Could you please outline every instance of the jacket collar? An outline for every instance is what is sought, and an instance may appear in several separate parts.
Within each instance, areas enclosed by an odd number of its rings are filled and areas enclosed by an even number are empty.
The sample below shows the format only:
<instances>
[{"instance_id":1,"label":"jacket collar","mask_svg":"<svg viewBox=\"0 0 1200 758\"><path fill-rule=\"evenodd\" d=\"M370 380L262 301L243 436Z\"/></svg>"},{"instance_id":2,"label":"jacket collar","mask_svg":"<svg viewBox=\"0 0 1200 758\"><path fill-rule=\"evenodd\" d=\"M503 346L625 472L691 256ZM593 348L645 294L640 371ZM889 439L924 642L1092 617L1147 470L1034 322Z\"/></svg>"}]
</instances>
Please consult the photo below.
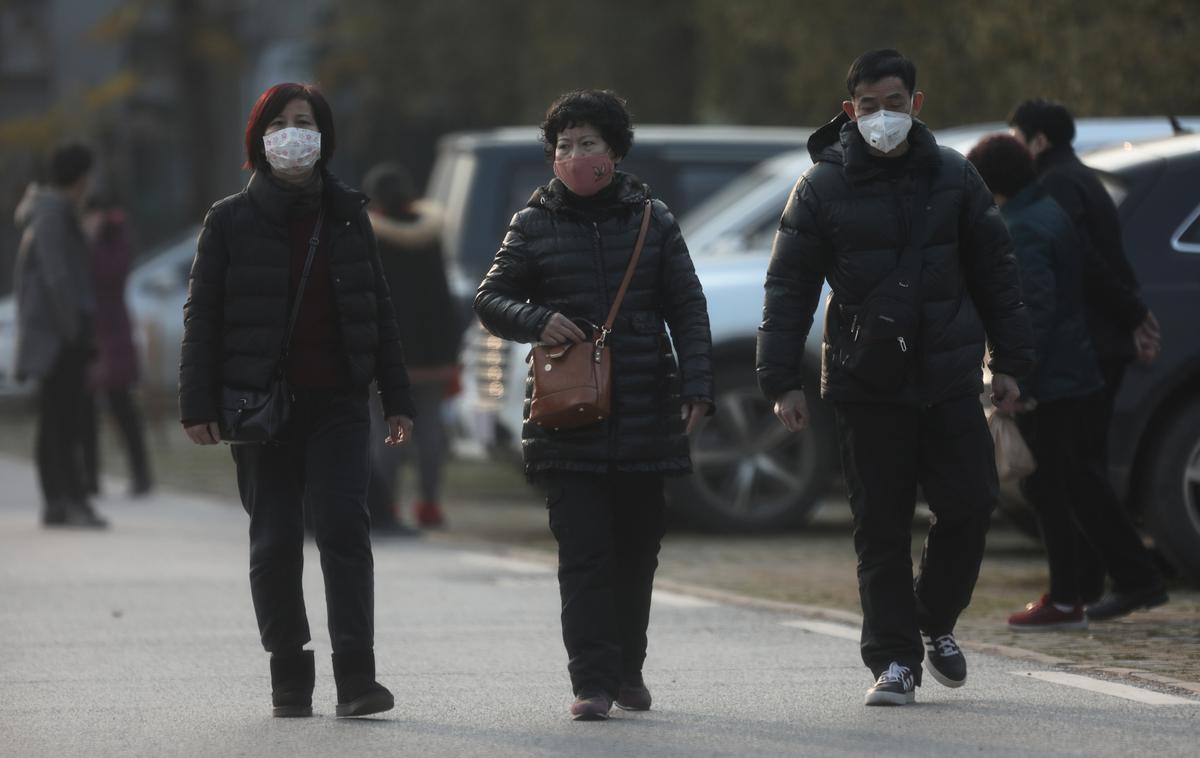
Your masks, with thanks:
<instances>
[{"instance_id":1,"label":"jacket collar","mask_svg":"<svg viewBox=\"0 0 1200 758\"><path fill-rule=\"evenodd\" d=\"M810 155L814 163L823 161L841 165L848 181L852 183L864 182L876 177L884 170L879 161L872 156L856 125L843 111L811 135L807 144ZM924 123L914 117L908 137L909 148L908 165L911 170L933 170L940 166L942 159L934 136Z\"/></svg>"},{"instance_id":2,"label":"jacket collar","mask_svg":"<svg viewBox=\"0 0 1200 758\"><path fill-rule=\"evenodd\" d=\"M634 176L617 170L613 181L617 183L617 202L622 205L640 206L651 197L649 187ZM527 204L530 207L543 207L553 212L558 212L568 208L566 197L567 188L556 176L550 183L535 190Z\"/></svg>"},{"instance_id":3,"label":"jacket collar","mask_svg":"<svg viewBox=\"0 0 1200 758\"><path fill-rule=\"evenodd\" d=\"M1061 146L1053 146L1044 151L1037 157L1036 162L1039 172L1044 171L1054 166L1070 163L1078 163L1079 161L1074 149L1069 145L1063 145Z\"/></svg>"},{"instance_id":4,"label":"jacket collar","mask_svg":"<svg viewBox=\"0 0 1200 758\"><path fill-rule=\"evenodd\" d=\"M369 200L366 195L347 186L329 171L322 169L323 197L327 212L331 220L342 221L351 221L358 217ZM285 196L271 184L271 180L257 171L251 175L245 191L257 208L273 223L281 226L286 224L288 207Z\"/></svg>"}]
</instances>

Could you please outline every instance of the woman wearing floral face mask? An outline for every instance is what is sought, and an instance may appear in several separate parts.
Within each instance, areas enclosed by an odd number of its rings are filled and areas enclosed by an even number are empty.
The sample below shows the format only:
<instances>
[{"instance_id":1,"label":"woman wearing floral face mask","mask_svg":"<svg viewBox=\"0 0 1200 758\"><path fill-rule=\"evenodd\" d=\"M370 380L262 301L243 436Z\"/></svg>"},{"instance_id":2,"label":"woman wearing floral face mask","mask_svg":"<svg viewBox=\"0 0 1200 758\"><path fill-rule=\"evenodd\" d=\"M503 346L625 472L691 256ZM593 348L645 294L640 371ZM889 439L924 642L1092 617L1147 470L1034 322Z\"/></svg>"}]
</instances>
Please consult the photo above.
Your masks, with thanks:
<instances>
[{"instance_id":1,"label":"woman wearing floral face mask","mask_svg":"<svg viewBox=\"0 0 1200 758\"><path fill-rule=\"evenodd\" d=\"M315 665L301 587L303 535L302 501L310 510L325 581L338 716L361 716L393 708L393 695L375 680L373 645L373 566L366 501L369 453L368 385L377 380L389 429L388 444L404 444L412 432L412 407L395 319L365 207L368 198L344 185L327 170L335 145L332 115L325 98L310 85L280 84L261 94L245 128L246 167L253 172L244 191L213 204L205 219L191 273L180 369L180 410L187 437L199 445L219 443L218 400L222 386L265 390L278 366L284 371L294 399L286 440L269 444L240 444L232 447L242 503L250 518L250 584L262 642L270 657L274 716L310 716ZM293 307L297 307L292 335L282 351Z\"/></svg>"},{"instance_id":2,"label":"woman wearing floral face mask","mask_svg":"<svg viewBox=\"0 0 1200 758\"><path fill-rule=\"evenodd\" d=\"M570 710L576 719L606 719L612 704L634 711L650 708L651 698L642 676L653 578L664 527L663 476L685 474L691 468L687 435L712 408L711 338L705 298L677 223L664 203L652 197L646 184L615 168L631 148L633 134L624 102L611 92L590 90L564 94L550 108L541 129L556 178L534 192L527 206L514 216L493 265L479 289L474 307L485 327L498 336L515 341L556 345L594 339L605 320L628 268L648 202L651 216L643 251L607 342L612 354L612 415L592 425L562 430L544 429L525 420L522 444L527 474L546 490L550 526L558 542L563 634L575 698Z\"/></svg>"}]
</instances>

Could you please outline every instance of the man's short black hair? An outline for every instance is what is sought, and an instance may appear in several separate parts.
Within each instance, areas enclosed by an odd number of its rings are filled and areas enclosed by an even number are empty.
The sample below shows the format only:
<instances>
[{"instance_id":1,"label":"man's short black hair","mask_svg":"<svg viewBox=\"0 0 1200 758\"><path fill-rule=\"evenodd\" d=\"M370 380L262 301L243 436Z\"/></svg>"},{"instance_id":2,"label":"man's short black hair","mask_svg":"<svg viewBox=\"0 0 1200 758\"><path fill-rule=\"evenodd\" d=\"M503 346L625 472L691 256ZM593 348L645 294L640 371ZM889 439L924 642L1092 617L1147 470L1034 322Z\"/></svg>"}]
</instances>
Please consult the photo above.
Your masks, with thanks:
<instances>
[{"instance_id":1,"label":"man's short black hair","mask_svg":"<svg viewBox=\"0 0 1200 758\"><path fill-rule=\"evenodd\" d=\"M1005 132L984 137L966 156L975 167L991 191L1010 198L1036 179L1036 171L1032 155L1022 142Z\"/></svg>"},{"instance_id":2,"label":"man's short black hair","mask_svg":"<svg viewBox=\"0 0 1200 758\"><path fill-rule=\"evenodd\" d=\"M562 130L585 124L593 126L613 151L618 159L625 157L631 148L634 138L630 115L626 107L626 101L610 90L579 90L563 94L551 104L540 127L545 151L548 158L553 159L557 137Z\"/></svg>"},{"instance_id":3,"label":"man's short black hair","mask_svg":"<svg viewBox=\"0 0 1200 758\"><path fill-rule=\"evenodd\" d=\"M1008 119L1009 125L1019 129L1028 141L1042 133L1053 146L1068 146L1073 142L1076 132L1074 118L1065 105L1058 101L1041 98L1025 100L1015 108Z\"/></svg>"},{"instance_id":4,"label":"man's short black hair","mask_svg":"<svg viewBox=\"0 0 1200 758\"><path fill-rule=\"evenodd\" d=\"M851 98L855 97L855 91L860 83L870 84L891 76L900 78L911 96L916 90L916 65L895 49L878 49L863 53L852 63L848 71L846 85Z\"/></svg>"},{"instance_id":5,"label":"man's short black hair","mask_svg":"<svg viewBox=\"0 0 1200 758\"><path fill-rule=\"evenodd\" d=\"M93 151L83 143L67 143L56 148L50 156L49 177L51 184L57 188L68 188L75 184L91 170L94 160Z\"/></svg>"}]
</instances>

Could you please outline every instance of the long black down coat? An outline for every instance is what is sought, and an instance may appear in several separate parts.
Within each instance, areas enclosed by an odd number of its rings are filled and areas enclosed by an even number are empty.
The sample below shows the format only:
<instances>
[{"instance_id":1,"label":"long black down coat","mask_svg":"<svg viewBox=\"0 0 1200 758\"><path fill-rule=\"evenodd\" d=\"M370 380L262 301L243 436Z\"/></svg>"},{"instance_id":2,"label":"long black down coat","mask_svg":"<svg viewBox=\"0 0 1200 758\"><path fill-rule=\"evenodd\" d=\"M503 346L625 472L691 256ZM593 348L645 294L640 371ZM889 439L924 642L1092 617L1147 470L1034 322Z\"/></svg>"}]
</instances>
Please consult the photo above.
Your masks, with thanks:
<instances>
[{"instance_id":1,"label":"long black down coat","mask_svg":"<svg viewBox=\"0 0 1200 758\"><path fill-rule=\"evenodd\" d=\"M528 422L531 379L527 383L522 444L527 474L550 469L603 472L609 470L681 473L690 470L689 448L680 417L681 401L713 401L710 327L705 298L678 225L664 202L652 200L652 218L642 256L610 337L613 373L613 414L604 422L571 430L547 431ZM649 191L637 178L617 172L615 202L622 206L595 223L566 203L564 185L557 179L535 191L526 208L515 214L491 268L478 290L474 308L485 328L503 339L534 343L554 311L602 325L630 261Z\"/></svg>"},{"instance_id":2,"label":"long black down coat","mask_svg":"<svg viewBox=\"0 0 1200 758\"><path fill-rule=\"evenodd\" d=\"M285 211L269 202L270 196L256 185L267 180L255 174L245 190L215 203L205 217L190 275L180 367L180 417L187 422L216 421L219 387L266 388L275 367L289 316L289 246ZM414 415L396 321L366 208L367 198L326 173L323 181L326 215L321 234L327 240L330 274L348 373L353 388L364 388L377 379L386 415Z\"/></svg>"},{"instance_id":3,"label":"long black down coat","mask_svg":"<svg viewBox=\"0 0 1200 758\"><path fill-rule=\"evenodd\" d=\"M776 237L765 285L765 302L758 340L757 371L761 390L771 400L789 390L802 388L803 351L825 278L833 291L826 311L821 380L822 397L835 402L875 402L928 406L981 392L986 333L990 370L1020 378L1032 372L1035 351L1030 324L1022 304L1018 273L1009 235L987 187L972 165L958 152L938 146L927 127L915 120L908 138L910 147L904 171L891 172L872 159L855 124L843 114L814 133L807 144L815 164L798 181L785 208ZM921 318L914 368L904 389L894 395L880 395L859 383L840 366L841 351L849 337L848 311L857 306L883 277L894 270L907 238L918 171L931 176L920 287Z\"/></svg>"}]
</instances>

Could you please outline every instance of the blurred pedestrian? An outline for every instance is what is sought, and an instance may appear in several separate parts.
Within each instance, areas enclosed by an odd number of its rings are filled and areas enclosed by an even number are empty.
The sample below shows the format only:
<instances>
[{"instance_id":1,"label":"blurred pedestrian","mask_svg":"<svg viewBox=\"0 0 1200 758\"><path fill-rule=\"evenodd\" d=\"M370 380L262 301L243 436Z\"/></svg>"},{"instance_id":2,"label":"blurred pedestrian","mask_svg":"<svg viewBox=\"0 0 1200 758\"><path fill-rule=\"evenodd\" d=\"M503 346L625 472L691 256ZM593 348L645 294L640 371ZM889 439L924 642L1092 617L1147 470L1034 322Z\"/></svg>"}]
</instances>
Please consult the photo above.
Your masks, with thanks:
<instances>
[{"instance_id":1,"label":"blurred pedestrian","mask_svg":"<svg viewBox=\"0 0 1200 758\"><path fill-rule=\"evenodd\" d=\"M20 380L30 379L38 381L38 421L35 446L38 474L43 496L42 524L49 526L107 527L107 522L96 513L88 498L81 423L87 412L86 367L94 353L93 327L96 305L88 248L79 224L78 207L87 189L95 156L87 146L73 143L57 148L50 157L50 187L31 185L17 209L15 219L22 232L15 272L17 323L16 377Z\"/></svg>"},{"instance_id":2,"label":"blurred pedestrian","mask_svg":"<svg viewBox=\"0 0 1200 758\"><path fill-rule=\"evenodd\" d=\"M377 380L389 426L389 443L402 445L411 434L413 412L396 324L363 195L342 183L327 168L336 146L332 112L325 98L313 86L290 83L270 87L256 101L245 131L246 167L253 171L246 189L213 205L205 219L190 277L180 369L180 413L188 437L198 444L219 443L218 400L223 386L265 390L278 366L290 313L297 312L294 331L282 365L293 395L290 430L283 442L232 445L242 503L250 518L250 584L262 642L270 657L275 716L310 716L314 682L313 652L302 648L311 638L302 595L303 529L302 501L310 508L324 576L338 716L360 716L392 709L393 695L375 680L373 563L366 498L369 474L368 387Z\"/></svg>"},{"instance_id":3,"label":"blurred pedestrian","mask_svg":"<svg viewBox=\"0 0 1200 758\"><path fill-rule=\"evenodd\" d=\"M526 473L545 490L550 526L558 544L563 636L569 659L568 668L576 699L569 710L577 719L605 719L613 703L630 710L649 709L652 700L642 675L653 580L664 527L664 476L688 473L691 466L687 436L713 407L711 340L706 301L678 225L666 206L635 176L615 170L632 146L633 132L624 101L609 91L587 90L564 94L551 105L540 128L556 178L534 192L526 207L514 215L492 266L478 290L474 308L485 328L503 339L554 346L594 341L611 349L613 395L611 416L590 425L555 431L530 422L527 402L522 444ZM601 331L629 267L647 206L652 214L642 253L609 336Z\"/></svg>"},{"instance_id":4,"label":"blurred pedestrian","mask_svg":"<svg viewBox=\"0 0 1200 758\"><path fill-rule=\"evenodd\" d=\"M930 130L916 118L924 102L913 63L894 50L874 50L861 55L849 68L843 112L809 138L814 165L798 181L783 214L767 274L757 362L760 387L786 429L800 432L807 424L805 345L824 280L833 288L826 313L820 395L834 404L845 478L853 516L863 621L861 653L876 680L865 696L866 705L900 705L914 701L923 656L930 675L948 687L965 684L967 665L954 633L957 618L968 606L981 564L990 517L999 493L992 441L979 400L982 389L980 358L987 348L995 405L1010 409L1020 396L1016 380L1033 369L1032 336L1023 308L1011 242L984 183L960 154L937 145ZM919 485L934 515L915 584L911 560L911 524Z\"/></svg>"},{"instance_id":5,"label":"blurred pedestrian","mask_svg":"<svg viewBox=\"0 0 1200 758\"><path fill-rule=\"evenodd\" d=\"M152 481L144 439L144 424L132 392L138 378L138 360L125 298L126 283L132 257L126 214L111 199L101 195L92 195L87 201L82 221L83 230L91 248L93 280L96 296L96 356L88 370L89 411L83 420L84 454L89 486L93 493L99 492L100 454L99 450L100 406L106 405L114 420L125 450L130 472L130 494L136 497L150 493Z\"/></svg>"},{"instance_id":6,"label":"blurred pedestrian","mask_svg":"<svg viewBox=\"0 0 1200 758\"><path fill-rule=\"evenodd\" d=\"M1021 486L1038 514L1050 568L1050 591L1008 619L1013 630L1084 629L1087 625L1076 557L1077 532L1082 534L1091 554L1097 554L1119 593L1157 591L1152 604L1166 603L1166 591L1152 559L1112 489L1105 464L1106 431L1097 425L1106 421L1104 383L1088 332L1084 309L1082 257L1071 219L1037 181L1033 158L1020 141L1008 134L986 137L967 156L992 191L1012 237L1021 275L1023 298L1033 323L1037 361L1035 373L1021 385L1021 397L1034 409L1017 417L1039 467Z\"/></svg>"},{"instance_id":7,"label":"blurred pedestrian","mask_svg":"<svg viewBox=\"0 0 1200 758\"><path fill-rule=\"evenodd\" d=\"M1032 152L1041 184L1069 216L1081 244L1084 302L1087 324L1104 381L1103 403L1097 405L1094 432L1101 437L1102 464L1107 472L1108 433L1116 399L1127 367L1135 359L1150 364L1161 350L1161 336L1157 320L1140 298L1138 282L1124 252L1117 208L1098 176L1078 158L1071 146L1076 132L1073 116L1061 102L1033 98L1018 105L1009 118L1010 132ZM1076 545L1078 581L1089 619L1105 621L1166 600L1155 586L1131 592L1129 587L1104 595L1105 559L1093 552L1084 536L1077 534Z\"/></svg>"},{"instance_id":8,"label":"blurred pedestrian","mask_svg":"<svg viewBox=\"0 0 1200 758\"><path fill-rule=\"evenodd\" d=\"M440 244L442 213L434 202L418 197L410 172L401 164L385 163L373 167L364 178L364 191L372 200L369 212L379 243L380 256L400 330L416 413L422 422L414 430L413 444L404 448L389 447L377 442L372 442L372 473L374 496L372 504L372 529L405 534L398 497L398 472L415 445L420 496L414 505L414 518L420 527L440 527L445 524L441 503L442 473L447 443L442 416L443 402L456 379L462 326L448 284Z\"/></svg>"}]
</instances>

